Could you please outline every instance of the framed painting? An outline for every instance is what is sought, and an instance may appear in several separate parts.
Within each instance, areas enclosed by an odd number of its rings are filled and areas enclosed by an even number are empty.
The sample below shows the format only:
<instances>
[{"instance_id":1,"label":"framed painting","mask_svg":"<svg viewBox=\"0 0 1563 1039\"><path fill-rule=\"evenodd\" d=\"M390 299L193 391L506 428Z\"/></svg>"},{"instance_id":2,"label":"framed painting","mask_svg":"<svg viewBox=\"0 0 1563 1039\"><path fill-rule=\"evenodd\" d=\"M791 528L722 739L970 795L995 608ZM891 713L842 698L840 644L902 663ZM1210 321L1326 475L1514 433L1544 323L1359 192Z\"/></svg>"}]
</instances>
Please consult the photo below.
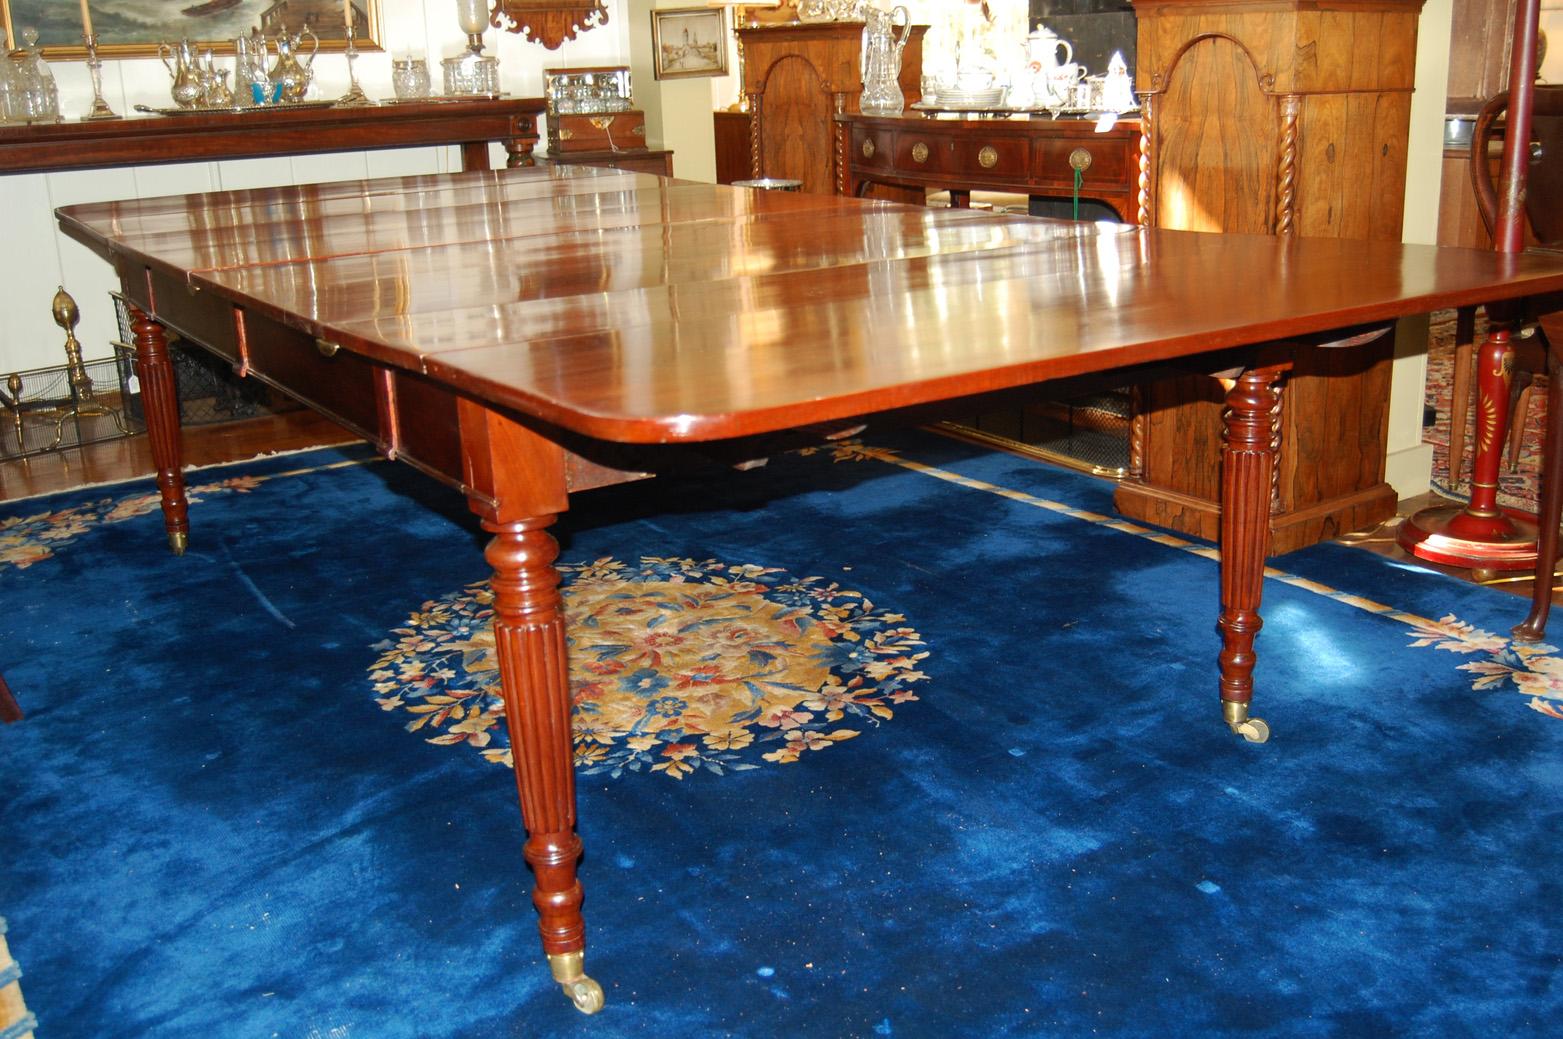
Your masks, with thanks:
<instances>
[{"instance_id":1,"label":"framed painting","mask_svg":"<svg viewBox=\"0 0 1563 1039\"><path fill-rule=\"evenodd\" d=\"M176 44L183 39L221 54L232 54L235 39L257 28L273 38L284 26L292 33L307 25L319 37L321 51L343 51L347 13L352 11L359 50L380 50L380 0L84 0L0 0L0 26L5 30L9 47L21 47L23 30L34 28L49 60L83 59L84 10L97 36L100 57L155 57L159 43Z\"/></svg>"},{"instance_id":2,"label":"framed painting","mask_svg":"<svg viewBox=\"0 0 1563 1039\"><path fill-rule=\"evenodd\" d=\"M651 10L653 40L654 78L660 79L727 75L726 8L691 7L658 9Z\"/></svg>"}]
</instances>

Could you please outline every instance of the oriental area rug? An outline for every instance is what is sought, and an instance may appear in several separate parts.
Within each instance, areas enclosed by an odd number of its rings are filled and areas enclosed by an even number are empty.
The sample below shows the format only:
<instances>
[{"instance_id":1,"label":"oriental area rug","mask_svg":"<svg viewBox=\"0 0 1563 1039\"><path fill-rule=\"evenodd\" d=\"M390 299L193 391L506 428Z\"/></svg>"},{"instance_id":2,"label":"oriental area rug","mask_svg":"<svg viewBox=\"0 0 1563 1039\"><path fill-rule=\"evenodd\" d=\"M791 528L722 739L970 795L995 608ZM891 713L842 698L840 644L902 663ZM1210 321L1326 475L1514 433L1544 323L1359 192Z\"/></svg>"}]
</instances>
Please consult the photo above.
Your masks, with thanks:
<instances>
[{"instance_id":1,"label":"oriental area rug","mask_svg":"<svg viewBox=\"0 0 1563 1039\"><path fill-rule=\"evenodd\" d=\"M1218 584L1214 548L1115 518L1109 484L923 431L869 432L861 439L774 457L764 467L582 493L558 525L570 623L588 970L607 990L604 1011L582 1018L551 982L541 956L495 671L481 533L455 493L362 451L316 451L191 473L191 548L170 556L149 481L10 503L0 513L0 668L28 716L0 730L0 908L40 1037L494 1039L527 1036L1552 1036L1563 1026L1556 874L1563 793L1563 653L1508 641L1521 600L1337 545L1276 558L1266 583L1256 709L1274 731L1267 745L1246 744L1221 725L1215 672Z\"/></svg>"}]
</instances>

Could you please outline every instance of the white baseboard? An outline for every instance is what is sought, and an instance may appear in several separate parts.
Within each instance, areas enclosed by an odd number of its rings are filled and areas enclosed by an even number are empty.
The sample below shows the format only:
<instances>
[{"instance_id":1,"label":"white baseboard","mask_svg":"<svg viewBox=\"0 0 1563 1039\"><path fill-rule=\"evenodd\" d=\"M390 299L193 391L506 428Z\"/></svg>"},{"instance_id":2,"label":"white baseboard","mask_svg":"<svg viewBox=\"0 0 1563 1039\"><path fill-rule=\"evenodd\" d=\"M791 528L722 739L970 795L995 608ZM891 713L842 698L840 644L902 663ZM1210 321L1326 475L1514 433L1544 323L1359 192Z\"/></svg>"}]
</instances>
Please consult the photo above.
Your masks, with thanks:
<instances>
[{"instance_id":1,"label":"white baseboard","mask_svg":"<svg viewBox=\"0 0 1563 1039\"><path fill-rule=\"evenodd\" d=\"M1427 493L1431 488L1431 476L1433 457L1433 444L1419 443L1413 446L1390 452L1386 457L1385 479L1395 490L1400 500Z\"/></svg>"}]
</instances>

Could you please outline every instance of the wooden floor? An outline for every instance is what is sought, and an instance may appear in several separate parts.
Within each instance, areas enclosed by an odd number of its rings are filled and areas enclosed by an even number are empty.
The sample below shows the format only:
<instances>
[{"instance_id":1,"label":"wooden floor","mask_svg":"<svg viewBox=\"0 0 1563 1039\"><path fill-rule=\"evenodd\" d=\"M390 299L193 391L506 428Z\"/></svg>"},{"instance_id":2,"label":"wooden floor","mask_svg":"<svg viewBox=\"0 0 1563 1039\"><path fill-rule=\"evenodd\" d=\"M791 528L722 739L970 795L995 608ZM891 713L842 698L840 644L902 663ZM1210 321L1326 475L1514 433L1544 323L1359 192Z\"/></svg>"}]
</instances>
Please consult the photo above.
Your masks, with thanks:
<instances>
[{"instance_id":1,"label":"wooden floor","mask_svg":"<svg viewBox=\"0 0 1563 1039\"><path fill-rule=\"evenodd\" d=\"M0 502L79 487L151 475L155 472L148 437L138 435L103 441L81 447L0 462ZM183 447L185 465L199 467L275 453L346 442L357 439L333 423L309 411L301 409L259 418L204 426L186 426Z\"/></svg>"},{"instance_id":2,"label":"wooden floor","mask_svg":"<svg viewBox=\"0 0 1563 1039\"><path fill-rule=\"evenodd\" d=\"M95 484L115 482L154 473L148 440L144 435L111 440L73 449L0 462L0 502ZM355 439L337 426L305 409L267 417L217 425L190 427L185 430L184 455L188 466L204 466L266 454L345 442ZM1429 494L1401 502L1399 515L1371 531L1344 536L1340 543L1446 573L1464 580L1473 580L1470 571L1431 564L1410 556L1395 543L1395 529L1403 517L1431 504L1445 504L1445 499ZM1500 576L1484 583L1519 596L1530 597L1531 581L1528 575ZM1553 601L1563 604L1563 591L1555 583Z\"/></svg>"}]
</instances>

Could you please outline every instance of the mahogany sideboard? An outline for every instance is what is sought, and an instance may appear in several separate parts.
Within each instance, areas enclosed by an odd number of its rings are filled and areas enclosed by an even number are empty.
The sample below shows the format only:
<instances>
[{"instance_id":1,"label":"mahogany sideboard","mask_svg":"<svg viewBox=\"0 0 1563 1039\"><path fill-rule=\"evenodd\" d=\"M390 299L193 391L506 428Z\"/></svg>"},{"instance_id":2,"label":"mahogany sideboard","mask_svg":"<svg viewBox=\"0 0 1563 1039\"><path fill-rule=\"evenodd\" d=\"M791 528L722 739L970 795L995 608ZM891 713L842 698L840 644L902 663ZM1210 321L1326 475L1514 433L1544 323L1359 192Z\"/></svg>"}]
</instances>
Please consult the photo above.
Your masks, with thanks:
<instances>
[{"instance_id":1,"label":"mahogany sideboard","mask_svg":"<svg viewBox=\"0 0 1563 1039\"><path fill-rule=\"evenodd\" d=\"M167 537L181 551L191 534L165 325L369 436L387 455L407 459L464 495L490 535L495 643L543 947L555 978L580 1010L599 1010L603 991L585 972L566 628L552 527L577 491L652 474L689 449L769 452L776 444L751 440L819 423L905 420L907 408L965 408L985 394L1095 376L1132 382L1154 363L1177 360L1235 374L1224 423L1218 650L1211 670L1226 726L1254 743L1269 732L1250 712L1276 450L1272 427L1279 381L1301 344L1352 343L1403 315L1563 291L1563 257L1324 239L1208 234L866 202L837 196L743 190L584 167L547 166L77 205L57 211L62 230L111 261L134 308L133 329Z\"/></svg>"},{"instance_id":2,"label":"mahogany sideboard","mask_svg":"<svg viewBox=\"0 0 1563 1039\"><path fill-rule=\"evenodd\" d=\"M1080 197L1100 201L1112 208L1124 222L1137 223L1140 125L1136 120L1121 120L1106 132L1097 133L1092 120L995 118L945 119L914 113L897 117L874 117L857 114L836 115L839 193L863 197L879 184L950 190L952 206L966 207L972 190L990 190L1068 199L1075 190L1075 166L1082 168Z\"/></svg>"},{"instance_id":3,"label":"mahogany sideboard","mask_svg":"<svg viewBox=\"0 0 1563 1039\"><path fill-rule=\"evenodd\" d=\"M0 126L0 173L7 174L425 146L459 145L466 170L489 167L488 143L499 142L506 148L509 166L530 165L537 140L537 117L545 110L542 98L503 98L438 102L386 104L352 108L279 106L232 113L198 113L171 115L138 115L116 120Z\"/></svg>"}]
</instances>

